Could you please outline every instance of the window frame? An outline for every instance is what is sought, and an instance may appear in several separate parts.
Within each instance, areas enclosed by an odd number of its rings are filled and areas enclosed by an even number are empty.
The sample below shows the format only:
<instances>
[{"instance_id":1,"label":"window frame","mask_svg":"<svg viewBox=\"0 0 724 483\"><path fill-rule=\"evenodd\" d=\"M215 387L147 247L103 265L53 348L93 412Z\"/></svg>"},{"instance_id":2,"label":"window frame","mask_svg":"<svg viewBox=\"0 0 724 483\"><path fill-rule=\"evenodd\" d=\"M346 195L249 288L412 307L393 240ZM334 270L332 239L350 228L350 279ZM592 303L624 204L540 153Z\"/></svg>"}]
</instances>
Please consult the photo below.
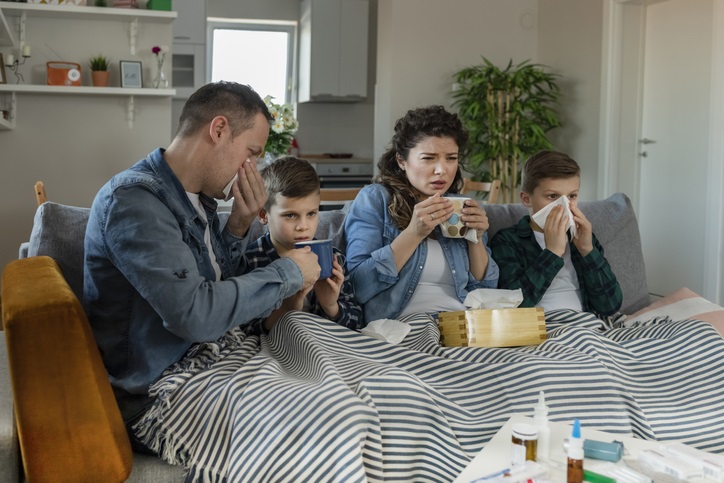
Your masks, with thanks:
<instances>
[{"instance_id":1,"label":"window frame","mask_svg":"<svg viewBox=\"0 0 724 483\"><path fill-rule=\"evenodd\" d=\"M287 50L288 54L287 63L287 78L285 82L285 103L294 103L296 99L296 84L298 60L297 37L298 22L294 21L251 19L240 19L209 17L207 21L207 64L206 68L207 79L212 79L213 61L213 41L215 29L254 31L261 31L284 32L288 34ZM281 101L277 98L276 102Z\"/></svg>"}]
</instances>

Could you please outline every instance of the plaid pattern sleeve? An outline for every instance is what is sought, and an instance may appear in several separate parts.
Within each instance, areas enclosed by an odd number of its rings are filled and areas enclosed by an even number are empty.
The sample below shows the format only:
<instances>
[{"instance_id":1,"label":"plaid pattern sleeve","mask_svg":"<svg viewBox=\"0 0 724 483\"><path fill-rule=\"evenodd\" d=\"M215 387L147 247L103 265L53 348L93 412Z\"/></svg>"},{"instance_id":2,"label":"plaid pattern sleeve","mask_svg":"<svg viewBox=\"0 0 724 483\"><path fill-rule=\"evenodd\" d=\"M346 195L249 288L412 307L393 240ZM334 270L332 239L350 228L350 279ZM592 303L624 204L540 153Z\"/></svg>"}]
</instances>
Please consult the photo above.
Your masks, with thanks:
<instances>
[{"instance_id":1,"label":"plaid pattern sleeve","mask_svg":"<svg viewBox=\"0 0 724 483\"><path fill-rule=\"evenodd\" d=\"M521 289L524 297L521 307L533 307L539 302L563 265L563 259L546 249L542 249L535 240L532 230L529 225L530 217L526 216L515 226L501 230L494 236L490 244L492 254L500 270L499 287L506 289ZM584 310L607 316L615 313L622 305L622 292L618 282L603 254L603 247L594 235L593 240L594 250L583 258L573 243L569 243L573 265L579 282Z\"/></svg>"},{"instance_id":2,"label":"plaid pattern sleeve","mask_svg":"<svg viewBox=\"0 0 724 483\"><path fill-rule=\"evenodd\" d=\"M581 256L575 246L571 244L572 259L581 288L584 309L606 316L616 313L621 306L623 298L621 288L608 262L604 256L604 250L597 238L593 235L593 249L586 257Z\"/></svg>"},{"instance_id":3,"label":"plaid pattern sleeve","mask_svg":"<svg viewBox=\"0 0 724 483\"><path fill-rule=\"evenodd\" d=\"M499 268L499 274L498 287L505 289L521 289L524 298L521 307L534 307L540 300L564 264L564 260L548 250L542 250L538 244L525 239L527 232L533 233L528 224L529 217L524 217L517 225L498 231L490 243L492 255Z\"/></svg>"},{"instance_id":4,"label":"plaid pattern sleeve","mask_svg":"<svg viewBox=\"0 0 724 483\"><path fill-rule=\"evenodd\" d=\"M344 281L340 291L338 300L339 312L334 322L350 329L357 330L364 328L366 324L363 315L362 309L354 295L350 278L346 265L346 257L335 247L334 252L344 272ZM312 290L311 309L312 313L328 318L319 303Z\"/></svg>"}]
</instances>

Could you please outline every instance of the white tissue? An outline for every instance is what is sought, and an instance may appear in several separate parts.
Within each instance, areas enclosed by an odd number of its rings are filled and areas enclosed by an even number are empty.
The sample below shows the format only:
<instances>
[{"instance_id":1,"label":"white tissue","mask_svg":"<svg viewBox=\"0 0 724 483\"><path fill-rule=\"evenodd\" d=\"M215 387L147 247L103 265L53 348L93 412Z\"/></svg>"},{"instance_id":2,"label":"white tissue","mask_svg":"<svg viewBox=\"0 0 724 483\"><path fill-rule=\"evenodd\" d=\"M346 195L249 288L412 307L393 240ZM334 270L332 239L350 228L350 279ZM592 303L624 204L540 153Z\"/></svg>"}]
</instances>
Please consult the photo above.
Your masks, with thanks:
<instances>
[{"instance_id":1,"label":"white tissue","mask_svg":"<svg viewBox=\"0 0 724 483\"><path fill-rule=\"evenodd\" d=\"M531 216L532 220L540 227L543 228L547 218L551 211L554 207L560 205L564 206L565 212L564 216L568 216L568 220L566 229L570 230L572 237L576 237L577 233L576 226L570 208L570 200L564 195L559 198L555 201L549 204Z\"/></svg>"},{"instance_id":2,"label":"white tissue","mask_svg":"<svg viewBox=\"0 0 724 483\"><path fill-rule=\"evenodd\" d=\"M522 289L511 290L501 289L477 289L468 293L464 301L464 305L472 309L487 309L510 308L516 308L522 303L523 299Z\"/></svg>"},{"instance_id":3,"label":"white tissue","mask_svg":"<svg viewBox=\"0 0 724 483\"><path fill-rule=\"evenodd\" d=\"M238 180L238 172L234 177L227 185L224 189L223 191L224 195L224 201L227 201L232 197L231 192L232 185Z\"/></svg>"},{"instance_id":4,"label":"white tissue","mask_svg":"<svg viewBox=\"0 0 724 483\"><path fill-rule=\"evenodd\" d=\"M369 322L365 328L361 329L362 333L367 335L393 344L397 344L402 341L412 328L408 324L392 319L379 319L374 321Z\"/></svg>"}]
</instances>

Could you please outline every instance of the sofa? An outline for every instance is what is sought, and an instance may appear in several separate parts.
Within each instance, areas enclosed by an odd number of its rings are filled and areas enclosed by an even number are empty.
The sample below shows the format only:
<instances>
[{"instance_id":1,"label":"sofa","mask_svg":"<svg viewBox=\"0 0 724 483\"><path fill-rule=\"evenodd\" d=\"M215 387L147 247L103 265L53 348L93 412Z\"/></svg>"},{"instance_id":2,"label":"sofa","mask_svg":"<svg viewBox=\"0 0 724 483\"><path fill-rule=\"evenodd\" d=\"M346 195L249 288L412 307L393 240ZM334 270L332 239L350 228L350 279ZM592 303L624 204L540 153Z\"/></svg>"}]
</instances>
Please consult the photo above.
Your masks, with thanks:
<instances>
[{"instance_id":1,"label":"sofa","mask_svg":"<svg viewBox=\"0 0 724 483\"><path fill-rule=\"evenodd\" d=\"M181 467L168 464L156 457L133 453L87 320L81 306L83 271L83 240L89 209L45 202L37 210L29 241L21 245L19 258L4 267L2 279L2 315L5 337L0 340L0 481L182 481L185 473ZM618 192L605 200L579 203L588 218L621 285L624 297L621 311L631 315L650 304L637 222L629 198ZM520 204L486 205L490 223L489 236L517 222L528 211ZM344 210L321 211L317 238L332 238L334 245L344 250ZM255 222L248 236L255 237L262 233L263 227Z\"/></svg>"}]
</instances>

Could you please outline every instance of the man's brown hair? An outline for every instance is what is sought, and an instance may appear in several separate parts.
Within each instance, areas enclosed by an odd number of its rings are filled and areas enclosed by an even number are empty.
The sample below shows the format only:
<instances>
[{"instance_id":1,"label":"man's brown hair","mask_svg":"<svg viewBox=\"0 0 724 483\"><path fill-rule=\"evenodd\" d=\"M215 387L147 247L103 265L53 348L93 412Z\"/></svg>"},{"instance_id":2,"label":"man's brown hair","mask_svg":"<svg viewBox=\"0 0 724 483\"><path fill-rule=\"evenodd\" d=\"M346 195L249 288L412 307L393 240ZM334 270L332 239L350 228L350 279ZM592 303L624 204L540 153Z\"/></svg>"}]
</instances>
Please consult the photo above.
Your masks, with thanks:
<instances>
[{"instance_id":1,"label":"man's brown hair","mask_svg":"<svg viewBox=\"0 0 724 483\"><path fill-rule=\"evenodd\" d=\"M522 189L525 193L532 194L535 188L540 184L541 180L548 178L557 179L576 177L580 177L580 168L576 161L571 158L567 154L555 151L545 150L535 154L528 159L525 164L522 175Z\"/></svg>"},{"instance_id":2,"label":"man's brown hair","mask_svg":"<svg viewBox=\"0 0 724 483\"><path fill-rule=\"evenodd\" d=\"M263 168L260 172L268 195L268 199L264 207L268 211L275 203L278 195L290 198L302 198L320 192L320 184L317 172L307 160L292 156L285 156L277 159Z\"/></svg>"}]
</instances>

